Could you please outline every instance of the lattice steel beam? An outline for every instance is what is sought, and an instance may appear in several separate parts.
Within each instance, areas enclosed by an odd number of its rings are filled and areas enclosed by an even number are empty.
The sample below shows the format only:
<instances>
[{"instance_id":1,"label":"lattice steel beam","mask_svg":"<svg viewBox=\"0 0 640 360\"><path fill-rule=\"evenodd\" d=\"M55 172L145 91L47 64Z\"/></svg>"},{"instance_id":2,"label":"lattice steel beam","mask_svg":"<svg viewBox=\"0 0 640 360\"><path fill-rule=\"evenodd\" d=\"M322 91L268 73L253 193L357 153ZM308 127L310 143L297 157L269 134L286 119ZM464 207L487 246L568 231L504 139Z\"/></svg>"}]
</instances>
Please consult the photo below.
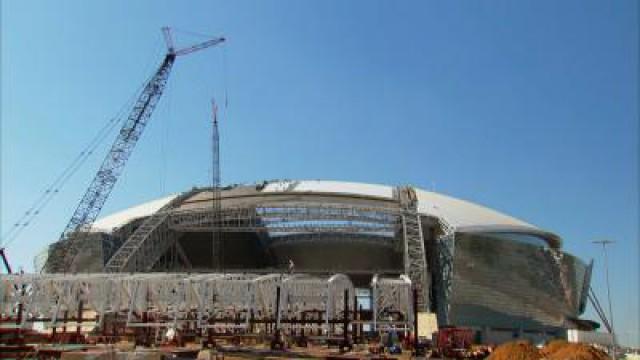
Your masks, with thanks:
<instances>
[{"instance_id":1,"label":"lattice steel beam","mask_svg":"<svg viewBox=\"0 0 640 360\"><path fill-rule=\"evenodd\" d=\"M396 190L401 205L405 211L402 216L402 225L404 244L404 266L405 272L418 292L418 311L429 311L430 306L429 302L430 282L430 278L423 236L421 220L420 216L417 211L417 198L414 190L410 187L401 187Z\"/></svg>"},{"instance_id":2,"label":"lattice steel beam","mask_svg":"<svg viewBox=\"0 0 640 360\"><path fill-rule=\"evenodd\" d=\"M192 190L177 197L144 221L122 245L109 260L105 266L106 272L145 271L150 271L155 263L164 253L168 248L174 244L177 239L176 233L169 230L167 220L170 210L179 205L186 199L194 194L197 190Z\"/></svg>"},{"instance_id":3,"label":"lattice steel beam","mask_svg":"<svg viewBox=\"0 0 640 360\"><path fill-rule=\"evenodd\" d=\"M397 209L377 208L365 208L320 204L271 204L252 207L225 208L216 216L208 209L179 210L171 213L168 226L175 231L205 232L217 228L225 232L320 232L343 233L394 233L399 223Z\"/></svg>"}]
</instances>

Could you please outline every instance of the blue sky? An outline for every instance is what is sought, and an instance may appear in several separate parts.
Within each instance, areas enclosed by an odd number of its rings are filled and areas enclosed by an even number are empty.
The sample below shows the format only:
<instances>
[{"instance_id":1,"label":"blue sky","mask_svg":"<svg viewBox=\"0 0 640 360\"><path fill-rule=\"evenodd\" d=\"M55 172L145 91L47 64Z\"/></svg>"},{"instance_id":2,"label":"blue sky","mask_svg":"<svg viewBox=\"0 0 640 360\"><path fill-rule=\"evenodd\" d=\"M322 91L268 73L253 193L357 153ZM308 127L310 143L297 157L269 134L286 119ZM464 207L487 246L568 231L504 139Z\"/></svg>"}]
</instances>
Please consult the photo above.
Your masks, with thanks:
<instances>
[{"instance_id":1,"label":"blue sky","mask_svg":"<svg viewBox=\"0 0 640 360\"><path fill-rule=\"evenodd\" d=\"M601 254L590 241L605 238L618 242L610 249L615 322L622 341L639 345L638 120L638 9L636 1L486 1L482 2L390 1L32 1L2 0L1 47L1 222L3 234L156 68L164 52L160 27L166 25L203 33L228 36L228 44L177 60L168 88L102 214L210 182L209 98L228 99L228 107L222 109L222 177L224 183L243 183L269 179L331 179L393 184L412 184L481 203L560 234L565 240L566 249L586 260L596 258L593 286L604 300ZM61 191L33 224L7 249L13 263L30 269L32 256L58 237L107 150L108 141ZM184 44L203 40L190 34L176 32L177 42Z\"/></svg>"}]
</instances>

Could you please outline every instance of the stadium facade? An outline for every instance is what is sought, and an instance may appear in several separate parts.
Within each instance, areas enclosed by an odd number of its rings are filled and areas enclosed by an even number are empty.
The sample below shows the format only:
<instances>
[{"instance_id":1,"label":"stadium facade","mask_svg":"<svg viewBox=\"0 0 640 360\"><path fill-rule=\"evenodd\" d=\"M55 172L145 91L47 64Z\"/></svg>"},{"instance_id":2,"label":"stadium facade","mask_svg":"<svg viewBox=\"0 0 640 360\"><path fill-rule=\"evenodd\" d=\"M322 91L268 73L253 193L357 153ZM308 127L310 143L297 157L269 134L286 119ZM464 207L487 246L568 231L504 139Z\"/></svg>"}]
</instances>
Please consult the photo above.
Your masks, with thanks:
<instances>
[{"instance_id":1,"label":"stadium facade","mask_svg":"<svg viewBox=\"0 0 640 360\"><path fill-rule=\"evenodd\" d=\"M481 341L502 342L519 336L535 340L559 336L568 328L589 328L590 323L579 318L585 309L592 266L563 251L561 237L515 218L476 204L441 194L407 186L397 187L358 183L326 181L267 181L256 185L239 185L222 188L218 212L209 188L199 188L153 201L104 217L95 223L90 233L82 236L80 253L73 261L72 272L236 272L269 273L285 271L313 274L346 274L357 288L368 289L375 274L390 276L406 274L421 291L420 310L435 313L439 324L473 327ZM49 256L55 256L57 243L49 248Z\"/></svg>"}]
</instances>

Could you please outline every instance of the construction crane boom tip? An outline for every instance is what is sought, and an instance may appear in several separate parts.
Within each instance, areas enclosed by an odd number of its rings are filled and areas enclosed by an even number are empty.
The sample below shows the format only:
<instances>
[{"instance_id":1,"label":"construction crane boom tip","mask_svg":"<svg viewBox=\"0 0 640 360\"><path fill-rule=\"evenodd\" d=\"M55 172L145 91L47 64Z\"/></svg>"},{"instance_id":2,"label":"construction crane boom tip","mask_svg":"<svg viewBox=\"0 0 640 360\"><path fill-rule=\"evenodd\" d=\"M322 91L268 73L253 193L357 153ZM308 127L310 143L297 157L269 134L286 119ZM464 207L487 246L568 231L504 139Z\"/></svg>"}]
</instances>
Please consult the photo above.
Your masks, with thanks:
<instances>
[{"instance_id":1,"label":"construction crane boom tip","mask_svg":"<svg viewBox=\"0 0 640 360\"><path fill-rule=\"evenodd\" d=\"M214 37L210 39L200 43L180 49L176 50L175 46L171 32L171 27L165 26L161 28L164 37L168 52L168 55L179 56L190 54L190 53L214 46L226 41L226 37Z\"/></svg>"}]
</instances>

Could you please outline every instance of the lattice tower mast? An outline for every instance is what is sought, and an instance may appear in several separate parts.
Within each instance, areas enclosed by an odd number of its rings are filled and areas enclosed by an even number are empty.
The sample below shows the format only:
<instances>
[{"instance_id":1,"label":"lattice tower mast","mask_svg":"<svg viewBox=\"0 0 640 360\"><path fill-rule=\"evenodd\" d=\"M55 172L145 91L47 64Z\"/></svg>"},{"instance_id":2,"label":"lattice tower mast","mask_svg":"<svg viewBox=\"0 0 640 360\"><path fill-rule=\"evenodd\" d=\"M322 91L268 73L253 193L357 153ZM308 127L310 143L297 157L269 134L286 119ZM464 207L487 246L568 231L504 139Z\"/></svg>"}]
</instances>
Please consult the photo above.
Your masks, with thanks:
<instances>
[{"instance_id":1,"label":"lattice tower mast","mask_svg":"<svg viewBox=\"0 0 640 360\"><path fill-rule=\"evenodd\" d=\"M212 101L212 218L213 222L212 233L212 257L213 267L217 266L222 267L223 258L222 249L221 229L219 225L221 209L221 182L220 159L219 153L220 149L219 140L219 131L217 114L218 112L218 108L214 98Z\"/></svg>"}]
</instances>

